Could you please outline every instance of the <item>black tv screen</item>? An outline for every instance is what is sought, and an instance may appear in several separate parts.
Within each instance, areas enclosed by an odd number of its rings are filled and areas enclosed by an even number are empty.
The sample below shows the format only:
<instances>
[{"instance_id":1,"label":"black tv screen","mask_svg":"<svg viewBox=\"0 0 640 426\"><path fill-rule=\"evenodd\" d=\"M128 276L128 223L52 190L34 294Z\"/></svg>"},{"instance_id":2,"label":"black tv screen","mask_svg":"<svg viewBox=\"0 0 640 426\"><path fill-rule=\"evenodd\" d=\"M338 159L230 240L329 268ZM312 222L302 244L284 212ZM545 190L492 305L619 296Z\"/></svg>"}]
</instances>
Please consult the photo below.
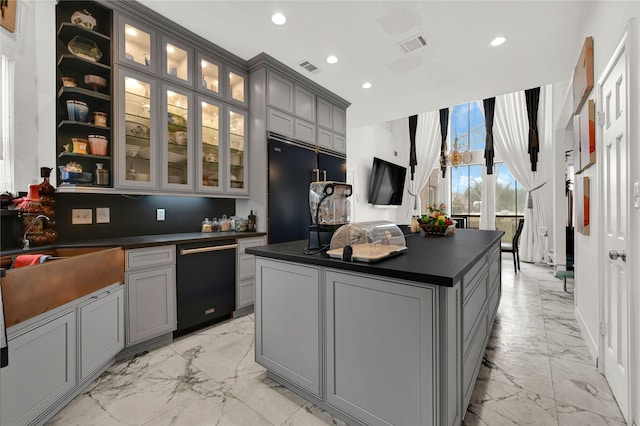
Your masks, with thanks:
<instances>
[{"instance_id":1,"label":"black tv screen","mask_svg":"<svg viewBox=\"0 0 640 426\"><path fill-rule=\"evenodd\" d=\"M406 168L389 162L376 157L374 157L369 192L369 203L379 205L401 205L403 196L406 172Z\"/></svg>"}]
</instances>

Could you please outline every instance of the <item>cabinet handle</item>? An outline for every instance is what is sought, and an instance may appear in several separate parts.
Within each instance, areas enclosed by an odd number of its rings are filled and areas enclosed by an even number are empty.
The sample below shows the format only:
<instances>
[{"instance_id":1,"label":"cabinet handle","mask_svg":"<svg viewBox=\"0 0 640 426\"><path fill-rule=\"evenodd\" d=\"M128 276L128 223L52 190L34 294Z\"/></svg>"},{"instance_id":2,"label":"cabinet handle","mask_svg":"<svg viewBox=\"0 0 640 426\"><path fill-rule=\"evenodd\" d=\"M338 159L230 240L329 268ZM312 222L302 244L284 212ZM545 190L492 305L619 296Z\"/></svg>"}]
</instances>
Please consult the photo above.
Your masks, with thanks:
<instances>
[{"instance_id":1,"label":"cabinet handle","mask_svg":"<svg viewBox=\"0 0 640 426\"><path fill-rule=\"evenodd\" d=\"M228 244L230 245L215 246L198 248L190 249L180 249L180 255L187 255L201 253L218 251L234 249L238 247L238 244Z\"/></svg>"},{"instance_id":2,"label":"cabinet handle","mask_svg":"<svg viewBox=\"0 0 640 426\"><path fill-rule=\"evenodd\" d=\"M327 171L325 170L323 170L324 181L326 182L327 180Z\"/></svg>"}]
</instances>

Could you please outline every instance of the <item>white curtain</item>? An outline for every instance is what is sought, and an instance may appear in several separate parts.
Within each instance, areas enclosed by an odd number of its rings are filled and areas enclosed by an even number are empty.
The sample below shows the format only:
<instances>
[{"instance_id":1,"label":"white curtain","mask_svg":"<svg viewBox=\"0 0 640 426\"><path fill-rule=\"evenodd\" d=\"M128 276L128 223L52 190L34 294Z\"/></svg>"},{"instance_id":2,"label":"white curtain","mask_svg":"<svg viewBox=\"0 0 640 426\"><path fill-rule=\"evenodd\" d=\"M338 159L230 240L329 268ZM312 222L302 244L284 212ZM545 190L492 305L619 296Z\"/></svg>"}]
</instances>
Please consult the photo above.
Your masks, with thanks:
<instances>
[{"instance_id":1,"label":"white curtain","mask_svg":"<svg viewBox=\"0 0 640 426\"><path fill-rule=\"evenodd\" d=\"M519 92L496 97L496 106L494 126L495 148L496 154L503 160L514 177L527 192L524 215L525 223L520 242L520 258L527 262L542 262L546 256L544 244L538 231L540 227L546 227L542 191L538 190L547 182L552 160L548 155L549 150L544 148L549 142L546 129L551 124L545 118L549 109L547 87L541 87L538 115L538 128L540 149L536 172L532 172L528 151L528 138L529 128L524 90Z\"/></svg>"},{"instance_id":2,"label":"white curtain","mask_svg":"<svg viewBox=\"0 0 640 426\"><path fill-rule=\"evenodd\" d=\"M419 194L421 190L427 182L432 171L438 163L440 152L441 137L440 132L439 111L432 111L419 114L416 129L416 154L417 164L413 181L409 180L408 186L408 191L414 198L409 204L407 218L411 219L412 216L421 214L421 208L422 202Z\"/></svg>"},{"instance_id":3,"label":"white curtain","mask_svg":"<svg viewBox=\"0 0 640 426\"><path fill-rule=\"evenodd\" d=\"M486 230L495 230L495 175L495 164L494 166L494 174L488 175L487 172L486 167L483 167L482 198L479 229Z\"/></svg>"}]
</instances>

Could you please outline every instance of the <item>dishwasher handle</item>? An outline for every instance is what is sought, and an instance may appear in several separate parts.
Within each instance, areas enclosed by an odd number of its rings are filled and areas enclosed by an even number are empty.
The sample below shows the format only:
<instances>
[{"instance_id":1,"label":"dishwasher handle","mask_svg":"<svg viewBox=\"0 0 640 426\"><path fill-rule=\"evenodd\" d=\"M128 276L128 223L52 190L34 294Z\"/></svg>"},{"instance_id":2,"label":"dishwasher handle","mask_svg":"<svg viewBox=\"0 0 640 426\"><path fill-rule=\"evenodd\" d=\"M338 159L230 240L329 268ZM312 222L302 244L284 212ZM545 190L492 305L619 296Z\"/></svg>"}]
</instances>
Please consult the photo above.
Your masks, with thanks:
<instances>
[{"instance_id":1,"label":"dishwasher handle","mask_svg":"<svg viewBox=\"0 0 640 426\"><path fill-rule=\"evenodd\" d=\"M193 254L210 252L226 250L234 249L238 247L238 244L227 244L229 245L214 246L197 248L189 249L180 249L180 255L188 255Z\"/></svg>"}]
</instances>

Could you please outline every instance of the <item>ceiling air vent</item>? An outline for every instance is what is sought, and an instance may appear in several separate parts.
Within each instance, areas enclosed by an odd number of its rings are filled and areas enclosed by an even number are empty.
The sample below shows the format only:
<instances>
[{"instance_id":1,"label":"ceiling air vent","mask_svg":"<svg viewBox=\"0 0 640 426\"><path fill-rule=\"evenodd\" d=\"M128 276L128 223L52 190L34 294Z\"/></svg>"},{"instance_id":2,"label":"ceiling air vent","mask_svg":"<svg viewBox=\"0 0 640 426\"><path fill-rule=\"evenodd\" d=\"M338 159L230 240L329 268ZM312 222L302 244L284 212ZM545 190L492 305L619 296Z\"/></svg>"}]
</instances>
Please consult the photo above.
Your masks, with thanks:
<instances>
[{"instance_id":1,"label":"ceiling air vent","mask_svg":"<svg viewBox=\"0 0 640 426\"><path fill-rule=\"evenodd\" d=\"M308 61L304 61L299 64L299 65L306 70L311 73L315 73L319 72L319 68L314 65Z\"/></svg>"},{"instance_id":2,"label":"ceiling air vent","mask_svg":"<svg viewBox=\"0 0 640 426\"><path fill-rule=\"evenodd\" d=\"M415 36L398 44L405 53L409 53L422 47L426 46L426 40L421 36Z\"/></svg>"}]
</instances>

